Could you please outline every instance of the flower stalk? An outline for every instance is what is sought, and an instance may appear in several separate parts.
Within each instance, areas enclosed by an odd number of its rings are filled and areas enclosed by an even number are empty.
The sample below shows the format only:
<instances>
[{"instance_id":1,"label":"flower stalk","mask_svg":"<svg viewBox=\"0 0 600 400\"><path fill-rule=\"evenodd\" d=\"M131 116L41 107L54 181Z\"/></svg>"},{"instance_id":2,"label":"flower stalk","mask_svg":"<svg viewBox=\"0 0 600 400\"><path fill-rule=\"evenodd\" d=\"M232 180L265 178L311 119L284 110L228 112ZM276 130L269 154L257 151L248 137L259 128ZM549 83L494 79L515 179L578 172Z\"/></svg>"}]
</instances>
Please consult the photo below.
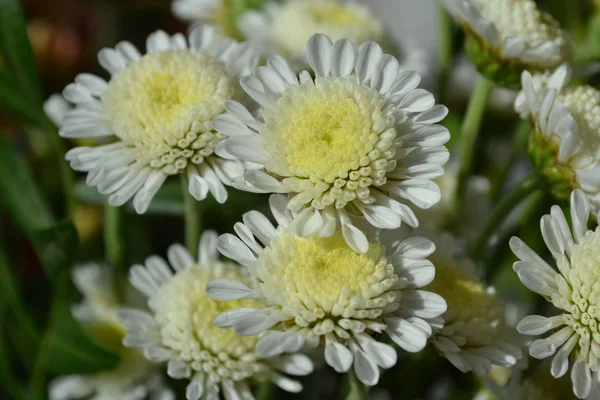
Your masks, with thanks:
<instances>
[{"instance_id":1,"label":"flower stalk","mask_svg":"<svg viewBox=\"0 0 600 400\"><path fill-rule=\"evenodd\" d=\"M124 291L121 278L125 268L125 261L124 263L125 251L122 230L122 208L106 205L104 209L104 235L105 253L108 261L113 270L112 276L114 288L118 298L123 299Z\"/></svg>"},{"instance_id":2,"label":"flower stalk","mask_svg":"<svg viewBox=\"0 0 600 400\"><path fill-rule=\"evenodd\" d=\"M463 200L467 181L469 176L472 172L475 154L474 155L477 140L481 125L484 116L488 98L490 93L493 88L493 83L484 77L480 77L477 83L469 102L461 130L460 166L457 186L454 198L455 211L459 210Z\"/></svg>"},{"instance_id":3,"label":"flower stalk","mask_svg":"<svg viewBox=\"0 0 600 400\"><path fill-rule=\"evenodd\" d=\"M181 176L182 191L184 199L184 211L185 233L185 243L193 258L197 260L198 254L198 244L202 230L202 217L200 209L200 204L190 193L188 189L189 185L189 181L187 175L183 174Z\"/></svg>"}]
</instances>

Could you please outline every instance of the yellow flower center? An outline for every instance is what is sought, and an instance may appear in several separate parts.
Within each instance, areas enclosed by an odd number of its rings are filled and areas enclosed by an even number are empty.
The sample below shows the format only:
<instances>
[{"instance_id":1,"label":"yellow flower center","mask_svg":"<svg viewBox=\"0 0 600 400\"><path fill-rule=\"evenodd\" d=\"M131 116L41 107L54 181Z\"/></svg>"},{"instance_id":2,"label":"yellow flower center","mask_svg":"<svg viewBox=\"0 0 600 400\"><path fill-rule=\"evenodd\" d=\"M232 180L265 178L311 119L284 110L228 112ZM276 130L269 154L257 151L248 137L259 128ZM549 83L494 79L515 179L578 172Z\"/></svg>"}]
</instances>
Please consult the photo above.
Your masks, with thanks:
<instances>
[{"instance_id":1,"label":"yellow flower center","mask_svg":"<svg viewBox=\"0 0 600 400\"><path fill-rule=\"evenodd\" d=\"M577 133L582 142L582 146L580 148L585 154L600 160L600 92L590 86L584 85L580 86L569 87L562 91L559 98L567 108L577 122Z\"/></svg>"},{"instance_id":2,"label":"yellow flower center","mask_svg":"<svg viewBox=\"0 0 600 400\"><path fill-rule=\"evenodd\" d=\"M571 287L570 293L561 289L561 296L556 296L552 299L554 304L568 313L564 315L565 322L573 327L576 332L581 336L585 343L595 342L600 345L600 335L598 327L600 320L600 227L594 231L588 231L579 243L574 246L571 254L570 262L564 259L557 260L560 271L568 271L565 277ZM596 357L600 357L600 352L596 351Z\"/></svg>"},{"instance_id":3,"label":"yellow flower center","mask_svg":"<svg viewBox=\"0 0 600 400\"><path fill-rule=\"evenodd\" d=\"M323 33L327 35L334 41L345 38L351 40L357 44L370 40L382 42L384 38L384 31L382 23L374 16L366 6L354 3L346 3L330 0L301 0L297 1L289 1L282 5L280 13L275 16L271 30L271 37L279 47L280 52L293 58L303 58L306 44L312 35L318 33Z\"/></svg>"},{"instance_id":4,"label":"yellow flower center","mask_svg":"<svg viewBox=\"0 0 600 400\"><path fill-rule=\"evenodd\" d=\"M263 308L264 304L257 300L239 300L227 302L221 302L211 299L205 292L205 285L215 278L224 278L242 281L248 284L247 279L236 264L218 264L207 266L197 265L180 271L167 283L160 288L155 299L155 309L156 320L161 327L163 345L178 354L181 360L190 361L192 369L207 373L211 373L224 379L241 380L253 375L256 371L266 367L259 365L254 350L258 336L239 336L231 329L222 329L215 326L213 321L216 316L228 310L242 308Z\"/></svg>"},{"instance_id":5,"label":"yellow flower center","mask_svg":"<svg viewBox=\"0 0 600 400\"><path fill-rule=\"evenodd\" d=\"M312 205L318 209L338 201L340 207L357 197L369 196L368 186L380 186L386 183L386 168L393 166L396 148L392 146L396 133L391 107L387 107L384 99L373 89L360 85L354 77L338 78L317 79L315 85L307 83L287 88L275 107L264 111L265 124L261 132L267 148L273 156L266 166L268 170L283 177L298 178L287 181L293 191L300 192L315 184L319 192L330 190L323 199Z\"/></svg>"},{"instance_id":6,"label":"yellow flower center","mask_svg":"<svg viewBox=\"0 0 600 400\"><path fill-rule=\"evenodd\" d=\"M169 50L147 54L120 72L112 78L104 98L108 117L115 135L124 142L137 148L136 159L143 163L149 163L156 168L162 168L166 173L173 174L177 173L186 167L188 163L201 164L205 157L212 155L217 143L224 138L213 132L211 125L213 118L223 112L223 103L237 95L235 80L227 74L226 66L213 57L202 53L188 50Z\"/></svg>"},{"instance_id":7,"label":"yellow flower center","mask_svg":"<svg viewBox=\"0 0 600 400\"><path fill-rule=\"evenodd\" d=\"M384 307L396 300L396 292L389 291L398 280L393 267L386 259L384 246L371 242L368 252L364 254L357 253L348 246L341 233L337 232L331 237L315 237L301 238L286 230L272 240L269 246L258 256L259 276L262 281L261 290L270 302L278 305L302 327L325 321L325 331L331 331L340 318L371 319L379 317L382 313Z\"/></svg>"},{"instance_id":8,"label":"yellow flower center","mask_svg":"<svg viewBox=\"0 0 600 400\"><path fill-rule=\"evenodd\" d=\"M456 332L458 334L466 339L467 345L476 346L484 345L495 340L503 324L504 314L503 308L495 294L489 292L484 284L459 267L454 260L437 260L434 255L432 261L436 267L436 275L434 280L424 289L436 293L444 298L447 303L447 310L442 316L445 321L445 325L448 326L458 322Z\"/></svg>"},{"instance_id":9,"label":"yellow flower center","mask_svg":"<svg viewBox=\"0 0 600 400\"><path fill-rule=\"evenodd\" d=\"M515 36L523 38L530 44L536 44L542 41L555 41L559 47L567 48L568 44L566 38L559 25L550 15L539 10L534 0L475 0L475 4L485 19L494 23L498 30L502 39L511 36Z\"/></svg>"},{"instance_id":10,"label":"yellow flower center","mask_svg":"<svg viewBox=\"0 0 600 400\"><path fill-rule=\"evenodd\" d=\"M347 7L343 4L334 2L314 2L309 4L309 9L315 21L326 24L350 26L354 24L359 24L362 22L362 18L355 12Z\"/></svg>"}]
</instances>

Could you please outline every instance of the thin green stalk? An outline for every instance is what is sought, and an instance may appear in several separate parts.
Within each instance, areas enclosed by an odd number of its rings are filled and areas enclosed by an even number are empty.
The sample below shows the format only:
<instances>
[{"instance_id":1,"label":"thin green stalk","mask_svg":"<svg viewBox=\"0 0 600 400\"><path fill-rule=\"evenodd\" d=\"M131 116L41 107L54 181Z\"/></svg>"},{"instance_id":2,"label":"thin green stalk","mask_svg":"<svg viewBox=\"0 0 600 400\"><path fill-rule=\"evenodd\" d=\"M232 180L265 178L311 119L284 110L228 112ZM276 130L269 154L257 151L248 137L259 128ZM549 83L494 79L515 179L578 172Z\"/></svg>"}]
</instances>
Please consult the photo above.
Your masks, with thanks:
<instances>
[{"instance_id":1,"label":"thin green stalk","mask_svg":"<svg viewBox=\"0 0 600 400\"><path fill-rule=\"evenodd\" d=\"M119 207L113 207L107 204L104 208L104 237L105 253L110 265L113 269L112 277L114 285L115 291L120 299L123 299L124 292L124 288L121 282L124 274L125 264L125 249L122 230L122 225L123 210Z\"/></svg>"},{"instance_id":2,"label":"thin green stalk","mask_svg":"<svg viewBox=\"0 0 600 400\"><path fill-rule=\"evenodd\" d=\"M541 189L543 182L541 178L534 172L523 180L504 195L490 215L485 223L483 228L470 250L470 254L474 260L480 259L485 251L490 237L501 225L515 207L531 195Z\"/></svg>"},{"instance_id":3,"label":"thin green stalk","mask_svg":"<svg viewBox=\"0 0 600 400\"><path fill-rule=\"evenodd\" d=\"M48 120L44 125L49 134L52 147L57 158L63 193L64 210L65 218L68 219L72 219L75 213L76 201L74 190L75 182L75 177L73 172L65 158L66 149L63 141L53 124Z\"/></svg>"},{"instance_id":4,"label":"thin green stalk","mask_svg":"<svg viewBox=\"0 0 600 400\"><path fill-rule=\"evenodd\" d=\"M189 181L186 174L182 174L181 177L182 191L184 199L184 210L185 232L185 240L186 246L195 260L198 256L198 245L202 229L202 216L200 208L200 204L189 192Z\"/></svg>"},{"instance_id":5,"label":"thin green stalk","mask_svg":"<svg viewBox=\"0 0 600 400\"><path fill-rule=\"evenodd\" d=\"M256 400L266 400L273 399L275 395L276 391L276 387L273 383L272 381L266 381L259 387L255 396Z\"/></svg>"},{"instance_id":6,"label":"thin green stalk","mask_svg":"<svg viewBox=\"0 0 600 400\"><path fill-rule=\"evenodd\" d=\"M439 4L438 7L438 30L439 34L438 39L438 57L440 65L440 72L438 84L438 94L442 101L445 97L445 93L452 64L453 50L453 38L454 40L452 19L450 15L443 5Z\"/></svg>"},{"instance_id":7,"label":"thin green stalk","mask_svg":"<svg viewBox=\"0 0 600 400\"><path fill-rule=\"evenodd\" d=\"M15 400L26 400L28 397L24 389L15 377L10 364L9 349L5 342L6 342L3 330L0 328L0 383L2 386L4 391ZM6 304L0 302L0 322L4 323L6 320Z\"/></svg>"},{"instance_id":8,"label":"thin green stalk","mask_svg":"<svg viewBox=\"0 0 600 400\"><path fill-rule=\"evenodd\" d=\"M528 120L520 120L515 130L515 136L509 160L505 166L503 167L497 180L490 190L490 199L497 199L504 184L506 179L520 155L522 155L527 146L527 144L531 130L531 126Z\"/></svg>"},{"instance_id":9,"label":"thin green stalk","mask_svg":"<svg viewBox=\"0 0 600 400\"><path fill-rule=\"evenodd\" d=\"M344 398L346 400L367 400L367 394L368 390L367 386L358 380L353 370L350 370L347 374L348 383L347 388L347 392Z\"/></svg>"},{"instance_id":10,"label":"thin green stalk","mask_svg":"<svg viewBox=\"0 0 600 400\"><path fill-rule=\"evenodd\" d=\"M454 208L457 213L460 208L462 202L468 177L472 172L475 154L475 148L482 121L484 116L488 98L493 86L492 82L483 77L480 77L470 99L462 126L460 139L461 143L460 158L460 164L457 187L456 187Z\"/></svg>"}]
</instances>

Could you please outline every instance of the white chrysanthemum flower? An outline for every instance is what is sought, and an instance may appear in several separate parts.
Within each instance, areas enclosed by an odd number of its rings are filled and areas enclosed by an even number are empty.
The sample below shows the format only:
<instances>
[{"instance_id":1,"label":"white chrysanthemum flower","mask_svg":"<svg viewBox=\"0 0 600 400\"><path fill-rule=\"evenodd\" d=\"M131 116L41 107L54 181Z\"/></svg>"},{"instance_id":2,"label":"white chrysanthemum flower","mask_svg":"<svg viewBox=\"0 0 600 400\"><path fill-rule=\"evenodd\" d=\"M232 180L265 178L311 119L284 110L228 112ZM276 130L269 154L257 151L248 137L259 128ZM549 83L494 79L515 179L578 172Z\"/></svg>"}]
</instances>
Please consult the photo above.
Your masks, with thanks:
<instances>
[{"instance_id":1,"label":"white chrysanthemum flower","mask_svg":"<svg viewBox=\"0 0 600 400\"><path fill-rule=\"evenodd\" d=\"M307 46L307 57L316 75L314 80L306 70L297 77L286 61L278 56L270 58L267 64L241 80L244 90L263 107L260 119L254 118L241 104L231 101L225 105L229 113L216 118L213 124L216 130L229 137L217 147L217 154L259 164L260 169L247 169L241 189L262 192L290 194L289 210L299 213L293 227L298 234L307 235L320 231L325 224L340 222L347 242L357 251L366 252L368 245L364 234L351 223L349 215L363 216L375 227L393 230L405 222L414 227L419 223L412 209L403 202L409 202L421 208L429 208L440 200L440 188L431 180L443 175L443 165L450 155L444 145L449 139L448 129L436 124L447 115L446 107L436 104L432 94L418 87L420 76L412 71L402 71L396 59L384 53L375 42L364 42L357 51L351 41L341 39L334 44L325 34L312 36ZM336 229L328 229L331 235Z\"/></svg>"},{"instance_id":2,"label":"white chrysanthemum flower","mask_svg":"<svg viewBox=\"0 0 600 400\"><path fill-rule=\"evenodd\" d=\"M262 307L241 309L233 307L215 319L215 325L225 328L232 327L239 335L254 335L268 331L256 344L256 353L265 356L296 352L304 344L312 347L323 346L326 362L338 372L347 372L353 364L357 379L368 385L375 385L379 379L379 367L389 368L396 364L397 356L395 349L377 339L378 334L385 332L399 346L408 352L417 352L423 349L433 329L425 319L437 317L446 310L445 300L436 294L417 289L432 282L435 272L433 264L426 259L436 248L428 239L415 237L388 247L376 241L368 242L365 254L356 252L346 243L340 231L316 233L306 237L298 236L290 227L294 223L284 196L272 195L270 199L271 209L279 225L276 229L264 215L256 211L245 214L242 223L237 223L234 228L238 236L227 234L220 236L217 245L222 254L245 265L257 284L248 288L244 283L229 279L218 279L208 284L206 290L211 297L220 300L235 300L245 298L262 298L267 304Z\"/></svg>"},{"instance_id":3,"label":"white chrysanthemum flower","mask_svg":"<svg viewBox=\"0 0 600 400\"><path fill-rule=\"evenodd\" d=\"M137 213L143 213L160 187L168 176L186 173L189 178L189 191L198 200L204 199L209 190L220 204L226 200L227 193L223 184L242 173L242 165L238 162L221 158L214 153L216 146L225 137L212 129L212 120L224 111L223 105L228 100L241 98L242 93L238 83L239 76L251 72L258 59L247 44L241 44L218 37L211 26L199 26L192 30L187 41L181 33L170 37L161 30L152 34L147 39L147 54L142 56L132 44L123 41L113 49L102 49L98 56L100 64L112 75L109 82L90 74L80 74L63 92L65 98L77 107L67 113L60 131L61 137L74 138L117 136L113 143L96 147L76 147L66 154L74 170L88 172L87 184L97 186L100 193L111 194L108 201L112 206L120 206L132 198Z\"/></svg>"},{"instance_id":4,"label":"white chrysanthemum flower","mask_svg":"<svg viewBox=\"0 0 600 400\"><path fill-rule=\"evenodd\" d=\"M222 0L172 0L171 9L174 15L179 19L186 22L194 24L203 23L207 23L214 26L224 35L232 38L241 39L242 37L237 26L237 16L233 11L232 6L229 2Z\"/></svg>"},{"instance_id":5,"label":"white chrysanthemum flower","mask_svg":"<svg viewBox=\"0 0 600 400\"><path fill-rule=\"evenodd\" d=\"M93 338L120 356L120 363L112 370L84 375L72 375L59 377L50 382L49 393L50 400L72 400L79 399L112 400L139 400L149 398L153 400L174 400L174 395L170 389L163 387L160 372L146 360L141 352L124 347L121 343L126 331L117 318L117 310L119 305L111 287L110 277L106 268L93 264L76 267L73 272L73 281L83 296L83 302L73 307L73 315Z\"/></svg>"},{"instance_id":6,"label":"white chrysanthemum flower","mask_svg":"<svg viewBox=\"0 0 600 400\"><path fill-rule=\"evenodd\" d=\"M556 354L551 363L551 372L554 377L561 377L568 371L570 356L574 363L571 373L574 393L580 398L597 398L600 394L600 373L599 369L600 347L600 335L598 329L600 314L600 286L598 282L600 251L600 228L591 231L587 229L590 212L590 202L581 190L574 190L571 196L571 208L572 232L565 216L559 206L552 207L551 214L544 216L541 221L541 229L544 240L558 267L558 272L551 267L518 238L512 238L510 242L511 248L520 261L514 263L514 268L523 284L531 290L543 296L563 313L549 318L537 315L526 316L519 324L517 328L520 333L531 335L541 335L552 329L553 334L543 339L534 340L529 348L531 356L540 359Z\"/></svg>"},{"instance_id":7,"label":"white chrysanthemum flower","mask_svg":"<svg viewBox=\"0 0 600 400\"><path fill-rule=\"evenodd\" d=\"M582 189L591 201L595 213L600 209L600 91L588 86L567 86L571 72L567 65L562 65L552 74L537 75L533 77L529 72L525 71L522 77L523 90L516 99L515 107L522 117L530 120L535 130L530 139L529 154L533 163L547 181L554 196L560 200L567 200L572 190L578 188Z\"/></svg>"},{"instance_id":8,"label":"white chrysanthemum flower","mask_svg":"<svg viewBox=\"0 0 600 400\"><path fill-rule=\"evenodd\" d=\"M260 337L240 337L232 330L223 330L214 326L213 321L220 313L233 309L260 308L266 306L262 300L256 300L256 296L230 303L224 303L213 300L205 293L205 286L214 279L230 279L250 284L247 274L238 265L228 262L219 262L216 247L217 235L213 232L204 232L199 244L199 260L194 261L188 251L179 244L171 246L168 251L169 264L158 256L149 257L144 265L131 267L130 282L147 296L151 313L132 309L119 310L119 316L128 333L124 340L126 346L143 349L145 357L154 362L168 362L167 374L173 378L190 380L186 392L187 400L218 399L221 391L226 399L253 399L249 385L271 380L284 390L295 392L302 391L302 385L278 373L280 371L295 375L306 375L312 372L313 366L309 358L301 354L265 359L256 354L255 346Z\"/></svg>"},{"instance_id":9,"label":"white chrysanthemum flower","mask_svg":"<svg viewBox=\"0 0 600 400\"><path fill-rule=\"evenodd\" d=\"M306 64L305 51L306 44L313 35L319 33L327 35L334 41L342 39L347 39L355 43L361 43L367 41L373 41L382 44L387 42L385 31L382 21L374 15L367 5L358 2L338 0L285 0L282 4L271 1L264 5L262 10L251 10L240 17L237 23L239 29L247 39L255 45L263 55L269 56L278 54L285 57L295 65L302 66Z\"/></svg>"},{"instance_id":10,"label":"white chrysanthemum flower","mask_svg":"<svg viewBox=\"0 0 600 400\"><path fill-rule=\"evenodd\" d=\"M447 301L447 311L440 317L440 327L435 327L431 342L453 365L463 372L473 371L479 374L486 375L490 373L492 365L511 367L522 357L522 351L516 344L514 330L506 326L504 308L493 287L487 286L476 277L474 262L462 255L461 245L458 240L449 234L433 235L424 234L436 242L436 251L430 258L436 267L435 280L424 288L441 296Z\"/></svg>"},{"instance_id":11,"label":"white chrysanthemum flower","mask_svg":"<svg viewBox=\"0 0 600 400\"><path fill-rule=\"evenodd\" d=\"M533 70L553 69L571 57L571 50L569 41L557 22L548 14L538 9L535 0L443 0L450 13L454 15L467 33L465 50L471 60L477 67L480 72L501 86L518 87L520 74L524 69Z\"/></svg>"}]
</instances>

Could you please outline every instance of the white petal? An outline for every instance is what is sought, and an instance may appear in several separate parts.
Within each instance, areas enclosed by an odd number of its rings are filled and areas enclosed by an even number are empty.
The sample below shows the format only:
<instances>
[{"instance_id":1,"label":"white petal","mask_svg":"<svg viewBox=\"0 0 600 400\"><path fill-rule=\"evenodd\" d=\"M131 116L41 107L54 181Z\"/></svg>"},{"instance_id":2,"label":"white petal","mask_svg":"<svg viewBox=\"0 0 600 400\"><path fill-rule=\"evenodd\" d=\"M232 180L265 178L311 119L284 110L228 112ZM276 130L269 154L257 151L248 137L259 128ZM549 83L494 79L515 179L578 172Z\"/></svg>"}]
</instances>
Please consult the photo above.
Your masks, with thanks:
<instances>
[{"instance_id":1,"label":"white petal","mask_svg":"<svg viewBox=\"0 0 600 400\"><path fill-rule=\"evenodd\" d=\"M354 359L352 352L345 346L340 343L333 341L327 341L324 353L327 364L332 367L335 371L339 373L343 373L347 372L350 368Z\"/></svg>"},{"instance_id":2,"label":"white petal","mask_svg":"<svg viewBox=\"0 0 600 400\"><path fill-rule=\"evenodd\" d=\"M308 237L317 234L321 228L323 224L323 220L321 215L319 211L312 208L306 208L296 215L293 220L291 226L293 230L298 236L303 237Z\"/></svg>"},{"instance_id":3,"label":"white petal","mask_svg":"<svg viewBox=\"0 0 600 400\"><path fill-rule=\"evenodd\" d=\"M400 302L411 311L415 316L423 318L434 318L444 313L447 309L446 301L440 296L435 293L421 290L413 290L404 292Z\"/></svg>"},{"instance_id":4,"label":"white petal","mask_svg":"<svg viewBox=\"0 0 600 400\"><path fill-rule=\"evenodd\" d=\"M391 339L400 347L409 352L417 352L422 350L425 346L427 342L427 336L425 332L405 319L399 318L388 318L384 320L388 327L387 332Z\"/></svg>"},{"instance_id":5,"label":"white petal","mask_svg":"<svg viewBox=\"0 0 600 400\"><path fill-rule=\"evenodd\" d=\"M213 280L206 285L206 293L212 298L219 301L227 301L241 299L251 299L262 298L262 296L238 281L220 278Z\"/></svg>"},{"instance_id":6,"label":"white petal","mask_svg":"<svg viewBox=\"0 0 600 400\"><path fill-rule=\"evenodd\" d=\"M232 259L243 265L249 265L256 261L256 257L239 238L231 234L224 234L219 237L217 241L217 247L220 253L227 257Z\"/></svg>"},{"instance_id":7,"label":"white petal","mask_svg":"<svg viewBox=\"0 0 600 400\"><path fill-rule=\"evenodd\" d=\"M331 56L333 44L330 38L323 34L314 34L309 40L306 47L306 57L308 62L317 76L326 76L329 74L331 67Z\"/></svg>"},{"instance_id":8,"label":"white petal","mask_svg":"<svg viewBox=\"0 0 600 400\"><path fill-rule=\"evenodd\" d=\"M354 371L358 380L365 384L369 386L373 386L377 384L379 380L379 369L377 365L371 360L360 350L354 352Z\"/></svg>"},{"instance_id":9,"label":"white petal","mask_svg":"<svg viewBox=\"0 0 600 400\"><path fill-rule=\"evenodd\" d=\"M517 327L518 332L523 334L532 335L538 335L542 334L546 332L552 328L552 321L545 317L537 315L531 315L522 319L519 323Z\"/></svg>"}]
</instances>

